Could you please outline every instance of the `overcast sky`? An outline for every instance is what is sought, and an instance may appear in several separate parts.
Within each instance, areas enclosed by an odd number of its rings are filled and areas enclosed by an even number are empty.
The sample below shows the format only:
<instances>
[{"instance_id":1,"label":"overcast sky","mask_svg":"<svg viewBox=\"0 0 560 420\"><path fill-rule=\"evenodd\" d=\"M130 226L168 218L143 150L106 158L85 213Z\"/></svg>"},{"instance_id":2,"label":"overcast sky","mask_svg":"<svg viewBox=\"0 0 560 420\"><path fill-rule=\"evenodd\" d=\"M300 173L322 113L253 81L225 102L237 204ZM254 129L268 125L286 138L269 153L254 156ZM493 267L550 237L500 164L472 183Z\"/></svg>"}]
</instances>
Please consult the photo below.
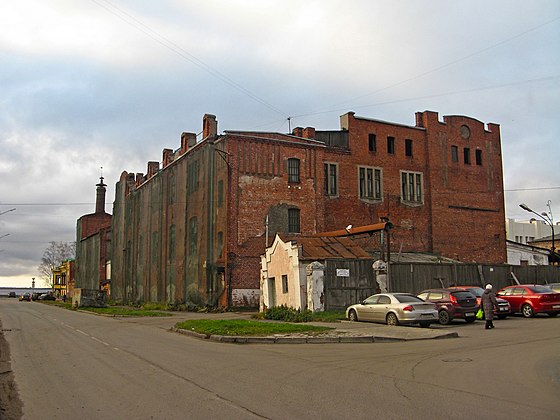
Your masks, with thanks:
<instances>
[{"instance_id":1,"label":"overcast sky","mask_svg":"<svg viewBox=\"0 0 560 420\"><path fill-rule=\"evenodd\" d=\"M312 126L319 130L339 129L339 116L351 110L361 116L414 126L415 111L433 110L442 115L465 115L501 125L506 213L511 219L528 220L532 216L517 206L523 202L541 213L550 199L555 220L560 220L560 1L449 1L421 1L171 0L21 0L0 2L0 286L29 286L49 241L75 241L76 219L95 210L95 185L99 180L101 166L108 187L106 211L112 212L114 187L122 171L145 173L148 160L161 161L162 148L179 148L181 131L201 132L203 113L216 114L219 132L232 129L288 132L288 116L293 126Z\"/></svg>"}]
</instances>

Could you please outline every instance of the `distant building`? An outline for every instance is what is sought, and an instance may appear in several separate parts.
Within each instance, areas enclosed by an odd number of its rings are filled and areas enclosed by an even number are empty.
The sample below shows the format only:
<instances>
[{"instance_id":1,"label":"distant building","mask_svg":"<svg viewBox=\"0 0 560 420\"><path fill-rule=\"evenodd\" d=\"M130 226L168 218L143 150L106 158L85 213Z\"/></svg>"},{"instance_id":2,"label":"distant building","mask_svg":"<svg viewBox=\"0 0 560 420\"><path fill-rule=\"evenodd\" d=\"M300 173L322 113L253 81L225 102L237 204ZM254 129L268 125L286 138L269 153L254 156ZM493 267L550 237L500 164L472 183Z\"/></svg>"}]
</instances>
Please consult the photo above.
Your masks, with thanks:
<instances>
[{"instance_id":1,"label":"distant building","mask_svg":"<svg viewBox=\"0 0 560 420\"><path fill-rule=\"evenodd\" d=\"M111 215L105 212L105 205L106 185L103 181L104 177L100 177L100 183L96 184L96 203L95 212L80 217L77 222L76 257L75 261L76 269L76 288L91 289L99 290L102 288L107 288L110 280L107 275L108 271L107 266L110 262L111 238Z\"/></svg>"},{"instance_id":2,"label":"distant building","mask_svg":"<svg viewBox=\"0 0 560 420\"><path fill-rule=\"evenodd\" d=\"M71 296L73 290L75 286L75 259L71 259L63 262L60 266L55 268L52 272L53 280L53 291L57 297L65 296Z\"/></svg>"},{"instance_id":3,"label":"distant building","mask_svg":"<svg viewBox=\"0 0 560 420\"><path fill-rule=\"evenodd\" d=\"M531 219L528 221L517 221L514 219L508 218L506 221L506 232L508 240L523 244L527 244L531 242L552 234L551 227L542 220ZM560 231L560 225L558 225L558 231Z\"/></svg>"},{"instance_id":4,"label":"distant building","mask_svg":"<svg viewBox=\"0 0 560 420\"><path fill-rule=\"evenodd\" d=\"M417 112L415 127L355 116L352 112L342 115L340 130L323 131L298 127L288 134L248 131L227 131L218 136L216 116L204 115L201 141L192 133L182 133L180 149L163 149L162 164L148 161L147 174L123 172L116 186L112 225L111 291L113 299L131 302L149 301L214 306L257 306L259 302L260 258L276 234L309 236L321 232L387 221L393 224L390 236L384 239L395 253L426 252L466 262L503 264L507 259L500 133L498 124L488 124L463 116L445 116L441 122L436 112ZM90 232L85 226L96 219L95 214L81 217L78 228L79 259L95 265L91 272L78 264L78 280L85 283L102 282L102 257L96 253L103 241L100 232L108 227L111 215L98 212L99 224ZM359 243L368 252L374 252L383 241L377 238Z\"/></svg>"}]
</instances>

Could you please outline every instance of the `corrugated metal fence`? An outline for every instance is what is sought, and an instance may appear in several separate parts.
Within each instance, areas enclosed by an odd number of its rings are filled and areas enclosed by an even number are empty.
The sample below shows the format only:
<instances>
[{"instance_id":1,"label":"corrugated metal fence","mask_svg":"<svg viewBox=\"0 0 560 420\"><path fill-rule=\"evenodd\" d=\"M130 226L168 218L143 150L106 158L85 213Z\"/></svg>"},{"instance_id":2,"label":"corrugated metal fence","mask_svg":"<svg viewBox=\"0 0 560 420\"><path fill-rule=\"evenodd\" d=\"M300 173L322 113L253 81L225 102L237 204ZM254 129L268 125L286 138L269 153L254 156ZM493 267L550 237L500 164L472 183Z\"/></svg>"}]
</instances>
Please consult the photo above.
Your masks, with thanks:
<instances>
[{"instance_id":1,"label":"corrugated metal fence","mask_svg":"<svg viewBox=\"0 0 560 420\"><path fill-rule=\"evenodd\" d=\"M461 264L396 263L391 263L390 267L388 289L392 292L404 292L416 294L428 288L446 287L456 285L472 285L483 286L488 283L492 284L496 290L509 285L515 284L514 275L521 284L526 283L544 284L556 282L560 282L560 268L551 266L521 266L499 265ZM327 261L325 273L325 309L330 310L336 310L345 309L348 305L359 302L378 291L378 286L375 280L375 275L372 265L373 261L350 261L339 260L335 261Z\"/></svg>"}]
</instances>

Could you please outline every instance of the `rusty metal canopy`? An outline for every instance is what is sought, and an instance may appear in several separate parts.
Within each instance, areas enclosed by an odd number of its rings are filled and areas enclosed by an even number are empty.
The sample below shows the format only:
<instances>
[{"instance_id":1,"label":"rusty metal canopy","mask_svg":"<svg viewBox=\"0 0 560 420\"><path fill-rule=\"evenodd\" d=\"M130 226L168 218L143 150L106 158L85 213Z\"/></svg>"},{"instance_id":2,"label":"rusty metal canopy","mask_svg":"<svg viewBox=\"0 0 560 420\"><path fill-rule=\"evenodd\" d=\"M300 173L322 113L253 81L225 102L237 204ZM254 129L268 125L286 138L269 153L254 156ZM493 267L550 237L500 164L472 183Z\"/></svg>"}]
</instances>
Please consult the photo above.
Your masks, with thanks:
<instances>
[{"instance_id":1,"label":"rusty metal canopy","mask_svg":"<svg viewBox=\"0 0 560 420\"><path fill-rule=\"evenodd\" d=\"M392 222L383 222L379 223L357 227L351 227L344 229L327 232L318 233L313 235L315 237L343 237L376 233L374 232L386 231L393 227Z\"/></svg>"},{"instance_id":2,"label":"rusty metal canopy","mask_svg":"<svg viewBox=\"0 0 560 420\"><path fill-rule=\"evenodd\" d=\"M301 249L301 258L305 260L347 259L370 259L373 257L351 239L343 237L314 237L307 237L285 238L289 241L295 242Z\"/></svg>"}]
</instances>

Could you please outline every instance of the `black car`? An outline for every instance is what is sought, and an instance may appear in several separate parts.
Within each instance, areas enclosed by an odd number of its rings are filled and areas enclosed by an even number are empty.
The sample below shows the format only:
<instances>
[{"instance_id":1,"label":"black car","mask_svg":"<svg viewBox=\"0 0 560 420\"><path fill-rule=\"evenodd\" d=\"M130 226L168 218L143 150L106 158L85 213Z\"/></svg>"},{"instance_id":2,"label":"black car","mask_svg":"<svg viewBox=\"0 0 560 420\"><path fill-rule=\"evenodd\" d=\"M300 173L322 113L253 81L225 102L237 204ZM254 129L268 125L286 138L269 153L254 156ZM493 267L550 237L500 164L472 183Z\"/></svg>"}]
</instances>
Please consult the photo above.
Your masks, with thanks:
<instances>
[{"instance_id":1,"label":"black car","mask_svg":"<svg viewBox=\"0 0 560 420\"><path fill-rule=\"evenodd\" d=\"M426 301L437 304L439 323L443 325L448 325L455 319L463 319L468 323L476 321L476 314L479 308L476 296L469 291L440 288L441 289L429 289L423 291L417 296Z\"/></svg>"},{"instance_id":2,"label":"black car","mask_svg":"<svg viewBox=\"0 0 560 420\"><path fill-rule=\"evenodd\" d=\"M15 292L14 291L10 291L8 296L11 298L16 298L17 296Z\"/></svg>"},{"instance_id":3,"label":"black car","mask_svg":"<svg viewBox=\"0 0 560 420\"><path fill-rule=\"evenodd\" d=\"M31 301L31 297L30 293L27 292L25 293L24 294L20 296L19 300L22 301Z\"/></svg>"},{"instance_id":4,"label":"black car","mask_svg":"<svg viewBox=\"0 0 560 420\"><path fill-rule=\"evenodd\" d=\"M50 292L42 294L39 297L38 295L38 300L48 300L52 301L56 300L56 297Z\"/></svg>"},{"instance_id":5,"label":"black car","mask_svg":"<svg viewBox=\"0 0 560 420\"><path fill-rule=\"evenodd\" d=\"M511 307L508 301L496 296L496 300L499 307L493 309L494 315L500 319L505 319L509 315L511 315ZM478 305L481 306L481 300L484 290L482 287L474 286L453 286L448 289L461 290L466 290L472 293L476 296Z\"/></svg>"}]
</instances>

